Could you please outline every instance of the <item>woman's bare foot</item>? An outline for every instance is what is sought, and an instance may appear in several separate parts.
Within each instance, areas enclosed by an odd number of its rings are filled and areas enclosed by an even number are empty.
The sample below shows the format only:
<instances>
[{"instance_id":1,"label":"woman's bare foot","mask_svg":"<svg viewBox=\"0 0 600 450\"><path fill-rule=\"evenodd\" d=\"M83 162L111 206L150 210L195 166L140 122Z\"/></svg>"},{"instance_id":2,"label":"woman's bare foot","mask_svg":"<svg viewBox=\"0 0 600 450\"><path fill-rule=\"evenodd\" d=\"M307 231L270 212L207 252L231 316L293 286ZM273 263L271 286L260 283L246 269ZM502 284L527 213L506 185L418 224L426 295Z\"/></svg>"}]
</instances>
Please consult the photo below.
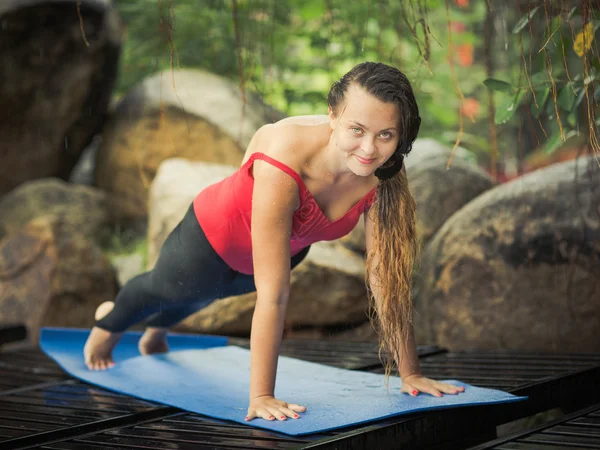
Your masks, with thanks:
<instances>
[{"instance_id":1,"label":"woman's bare foot","mask_svg":"<svg viewBox=\"0 0 600 450\"><path fill-rule=\"evenodd\" d=\"M112 358L112 351L121 338L123 333L113 333L97 327L93 327L84 347L84 356L87 367L91 370L104 370L114 366L115 364Z\"/></svg>"},{"instance_id":2,"label":"woman's bare foot","mask_svg":"<svg viewBox=\"0 0 600 450\"><path fill-rule=\"evenodd\" d=\"M120 339L123 333L113 333L97 327L93 327L84 347L84 356L87 367L91 370L104 370L114 366L115 364L112 358L112 351ZM103 302L97 309L95 313L95 319L100 320L114 308L114 302Z\"/></svg>"},{"instance_id":3,"label":"woman's bare foot","mask_svg":"<svg viewBox=\"0 0 600 450\"><path fill-rule=\"evenodd\" d=\"M147 355L159 353L165 353L169 351L169 348L167 342L167 328L158 328L148 327L143 335L140 339L138 345L139 350L142 355Z\"/></svg>"}]
</instances>

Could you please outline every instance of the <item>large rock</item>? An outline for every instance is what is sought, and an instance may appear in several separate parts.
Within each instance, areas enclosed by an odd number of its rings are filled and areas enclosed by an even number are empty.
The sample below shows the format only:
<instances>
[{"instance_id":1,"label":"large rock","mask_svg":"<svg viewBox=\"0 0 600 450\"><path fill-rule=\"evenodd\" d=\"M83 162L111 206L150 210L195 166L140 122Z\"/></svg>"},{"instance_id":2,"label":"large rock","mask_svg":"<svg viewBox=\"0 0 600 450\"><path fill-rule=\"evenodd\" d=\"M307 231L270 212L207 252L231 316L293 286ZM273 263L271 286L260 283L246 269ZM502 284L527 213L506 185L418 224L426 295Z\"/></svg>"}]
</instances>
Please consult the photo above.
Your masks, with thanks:
<instances>
[{"instance_id":1,"label":"large rock","mask_svg":"<svg viewBox=\"0 0 600 450\"><path fill-rule=\"evenodd\" d=\"M119 104L105 131L97 158L96 173L96 184L116 198L119 212L126 217L145 217L148 211L147 202L148 190L162 161L174 157L239 166L246 148L256 130L263 125L283 118L282 114L265 105L258 97L247 92L244 99L238 86L229 80L202 70L177 70L160 73L147 79L127 94Z\"/></svg>"},{"instance_id":2,"label":"large rock","mask_svg":"<svg viewBox=\"0 0 600 450\"><path fill-rule=\"evenodd\" d=\"M474 157L467 150L459 146L454 153L454 155L452 155L453 150L451 146L446 145L437 140L430 138L417 138L413 144L412 150L405 159L405 165L408 171L420 165L429 159L443 157L451 164L458 159L465 161L469 161Z\"/></svg>"},{"instance_id":3,"label":"large rock","mask_svg":"<svg viewBox=\"0 0 600 450\"><path fill-rule=\"evenodd\" d=\"M108 0L5 0L0 3L0 55L2 62L0 73L0 167L0 195L28 180L46 177L67 178L84 148L101 128L116 78L123 28L117 14Z\"/></svg>"},{"instance_id":4,"label":"large rock","mask_svg":"<svg viewBox=\"0 0 600 450\"><path fill-rule=\"evenodd\" d=\"M119 286L123 286L130 280L144 271L144 257L142 254L133 252L133 253L117 255L111 258L111 264L115 270Z\"/></svg>"},{"instance_id":5,"label":"large rock","mask_svg":"<svg viewBox=\"0 0 600 450\"><path fill-rule=\"evenodd\" d=\"M291 293L286 321L286 326L322 326L347 323L351 324L365 321L367 301L364 277L365 271L364 259L335 242L314 244L303 262L294 269L291 280ZM192 162L175 157L162 163L150 189L149 206L149 267L154 266L159 250L167 236L182 218L194 197L202 188L220 180L235 171L236 167L212 163ZM256 297L254 293L219 300L182 323L180 330L225 334L248 334Z\"/></svg>"},{"instance_id":6,"label":"large rock","mask_svg":"<svg viewBox=\"0 0 600 450\"><path fill-rule=\"evenodd\" d=\"M30 221L39 216L49 215L57 217L76 228L78 232L90 238L95 238L101 230L111 222L110 208L105 194L96 188L80 185L72 185L56 178L47 178L24 183L7 194L0 199L0 238L5 235L19 231Z\"/></svg>"},{"instance_id":7,"label":"large rock","mask_svg":"<svg viewBox=\"0 0 600 450\"><path fill-rule=\"evenodd\" d=\"M223 164L194 162L181 158L172 158L165 161L160 165L149 192L148 243L148 268L154 267L161 247L168 235L182 219L191 203L199 192L206 187L215 183L234 173L236 167Z\"/></svg>"},{"instance_id":8,"label":"large rock","mask_svg":"<svg viewBox=\"0 0 600 450\"><path fill-rule=\"evenodd\" d=\"M415 198L417 206L417 231L419 239L423 244L429 241L434 234L448 218L473 199L493 187L493 182L489 175L474 164L466 161L459 157L453 158L450 168L446 169L448 157L444 154L425 159L419 164L406 169L411 190Z\"/></svg>"},{"instance_id":9,"label":"large rock","mask_svg":"<svg viewBox=\"0 0 600 450\"><path fill-rule=\"evenodd\" d=\"M92 140L90 144L82 151L81 156L69 175L68 180L69 183L80 184L91 186L95 184L94 179L97 153L102 139L100 135L96 135Z\"/></svg>"},{"instance_id":10,"label":"large rock","mask_svg":"<svg viewBox=\"0 0 600 450\"><path fill-rule=\"evenodd\" d=\"M101 251L88 239L78 233L76 228L57 217L43 216L35 219L26 225L23 229L4 238L0 243L0 323L24 323L33 342L37 341L40 326L55 326L88 328L94 325L94 312L98 305L105 301L113 300L117 290L115 274Z\"/></svg>"},{"instance_id":11,"label":"large rock","mask_svg":"<svg viewBox=\"0 0 600 450\"><path fill-rule=\"evenodd\" d=\"M449 219L436 234L424 252L420 272L415 284L416 322L417 339L421 343L433 343L455 350L472 347L559 351L600 351L600 294L600 172L596 158L590 157L549 167L492 189L472 201Z\"/></svg>"},{"instance_id":12,"label":"large rock","mask_svg":"<svg viewBox=\"0 0 600 450\"><path fill-rule=\"evenodd\" d=\"M347 248L359 254L366 255L366 247L365 232L364 219L365 218L361 217L357 224L351 232L339 240L342 245Z\"/></svg>"}]
</instances>

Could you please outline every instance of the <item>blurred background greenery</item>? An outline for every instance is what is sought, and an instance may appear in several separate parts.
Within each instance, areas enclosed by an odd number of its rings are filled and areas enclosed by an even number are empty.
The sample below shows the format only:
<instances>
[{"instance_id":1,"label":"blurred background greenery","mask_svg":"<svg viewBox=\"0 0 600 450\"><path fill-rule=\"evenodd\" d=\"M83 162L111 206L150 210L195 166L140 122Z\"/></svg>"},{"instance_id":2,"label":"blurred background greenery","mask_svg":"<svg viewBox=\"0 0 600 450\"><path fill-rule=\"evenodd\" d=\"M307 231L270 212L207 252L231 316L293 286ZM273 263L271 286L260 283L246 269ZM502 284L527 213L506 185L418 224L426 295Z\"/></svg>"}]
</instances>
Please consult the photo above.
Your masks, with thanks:
<instances>
[{"instance_id":1,"label":"blurred background greenery","mask_svg":"<svg viewBox=\"0 0 600 450\"><path fill-rule=\"evenodd\" d=\"M326 96L330 85L357 62L375 60L395 65L407 74L415 89L423 120L420 137L431 137L450 145L458 144L470 151L471 157L501 182L558 160L571 158L582 152L597 151L595 111L600 92L596 85L600 72L597 43L594 38L599 23L593 1L478 0L369 0L354 2L338 0L112 0L127 26L127 40L124 48L116 94L121 95L143 78L166 68L203 68L235 80L242 90L258 92L265 101L289 115L326 114Z\"/></svg>"}]
</instances>

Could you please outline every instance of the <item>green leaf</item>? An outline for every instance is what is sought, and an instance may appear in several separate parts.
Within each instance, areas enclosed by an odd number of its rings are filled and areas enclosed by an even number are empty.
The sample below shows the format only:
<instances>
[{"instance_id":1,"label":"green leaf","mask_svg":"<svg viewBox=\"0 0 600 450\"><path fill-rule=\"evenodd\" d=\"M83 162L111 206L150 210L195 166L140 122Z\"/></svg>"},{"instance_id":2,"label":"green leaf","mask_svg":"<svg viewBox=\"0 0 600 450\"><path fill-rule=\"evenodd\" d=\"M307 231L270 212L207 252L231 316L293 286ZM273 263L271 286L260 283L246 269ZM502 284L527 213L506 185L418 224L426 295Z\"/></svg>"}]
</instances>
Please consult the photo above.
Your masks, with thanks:
<instances>
[{"instance_id":1,"label":"green leaf","mask_svg":"<svg viewBox=\"0 0 600 450\"><path fill-rule=\"evenodd\" d=\"M557 103L558 107L565 111L570 112L573 107L576 95L573 88L572 82L569 82L561 89L557 97Z\"/></svg>"},{"instance_id":2,"label":"green leaf","mask_svg":"<svg viewBox=\"0 0 600 450\"><path fill-rule=\"evenodd\" d=\"M512 33L516 34L520 33L528 24L530 20L531 20L538 10L540 6L537 6L527 13L529 14L524 15L515 26Z\"/></svg>"},{"instance_id":3,"label":"green leaf","mask_svg":"<svg viewBox=\"0 0 600 450\"><path fill-rule=\"evenodd\" d=\"M577 109L581 103L582 101L586 96L586 90L585 88L581 88L578 92L578 93L577 97L573 106L573 110Z\"/></svg>"},{"instance_id":4,"label":"green leaf","mask_svg":"<svg viewBox=\"0 0 600 450\"><path fill-rule=\"evenodd\" d=\"M531 105L531 112L533 117L537 119L540 115L549 96L550 92L550 88L546 87L539 90L535 90L535 99L532 98Z\"/></svg>"},{"instance_id":5,"label":"green leaf","mask_svg":"<svg viewBox=\"0 0 600 450\"><path fill-rule=\"evenodd\" d=\"M532 84L536 87L542 85L546 85L547 83L547 73L544 71L540 72L538 72L532 75L530 80Z\"/></svg>"},{"instance_id":6,"label":"green leaf","mask_svg":"<svg viewBox=\"0 0 600 450\"><path fill-rule=\"evenodd\" d=\"M554 133L547 141L543 149L544 153L551 154L562 147L568 140L574 137L580 136L581 135L580 131L572 130L565 134L565 139L563 142L562 137L560 132Z\"/></svg>"},{"instance_id":7,"label":"green leaf","mask_svg":"<svg viewBox=\"0 0 600 450\"><path fill-rule=\"evenodd\" d=\"M556 105L554 97L553 97L546 103L545 112L551 120L553 118L556 113Z\"/></svg>"},{"instance_id":8,"label":"green leaf","mask_svg":"<svg viewBox=\"0 0 600 450\"><path fill-rule=\"evenodd\" d=\"M553 134L553 135L549 137L543 149L544 153L548 154L552 154L553 153L562 145L562 141L561 134L557 132Z\"/></svg>"},{"instance_id":9,"label":"green leaf","mask_svg":"<svg viewBox=\"0 0 600 450\"><path fill-rule=\"evenodd\" d=\"M504 81L491 78L487 78L484 82L485 86L494 91L506 92L513 93L516 89L509 83Z\"/></svg>"},{"instance_id":10,"label":"green leaf","mask_svg":"<svg viewBox=\"0 0 600 450\"><path fill-rule=\"evenodd\" d=\"M568 114L567 118L567 122L571 127L575 128L577 124L577 114L576 110L573 110L572 112Z\"/></svg>"},{"instance_id":11,"label":"green leaf","mask_svg":"<svg viewBox=\"0 0 600 450\"><path fill-rule=\"evenodd\" d=\"M499 102L496 108L495 116L494 120L497 125L503 124L509 121L512 117L526 96L527 91L523 90L518 90L516 95L506 95L501 102Z\"/></svg>"}]
</instances>

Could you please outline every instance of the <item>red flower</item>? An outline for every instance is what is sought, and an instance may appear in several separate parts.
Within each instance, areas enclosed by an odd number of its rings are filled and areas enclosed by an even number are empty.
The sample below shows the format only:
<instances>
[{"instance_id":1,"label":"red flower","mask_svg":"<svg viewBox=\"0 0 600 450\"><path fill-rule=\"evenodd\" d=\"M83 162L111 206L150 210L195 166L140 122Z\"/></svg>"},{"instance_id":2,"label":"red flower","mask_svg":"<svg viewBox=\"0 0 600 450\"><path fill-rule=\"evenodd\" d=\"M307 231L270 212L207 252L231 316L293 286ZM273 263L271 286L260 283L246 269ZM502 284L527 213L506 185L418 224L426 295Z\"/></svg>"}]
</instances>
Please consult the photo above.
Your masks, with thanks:
<instances>
[{"instance_id":1,"label":"red flower","mask_svg":"<svg viewBox=\"0 0 600 450\"><path fill-rule=\"evenodd\" d=\"M474 120L474 117L478 115L480 104L476 99L472 98L465 98L461 110L461 115L468 117Z\"/></svg>"},{"instance_id":2,"label":"red flower","mask_svg":"<svg viewBox=\"0 0 600 450\"><path fill-rule=\"evenodd\" d=\"M450 23L450 30L455 33L461 33L465 31L466 27L465 23L454 21Z\"/></svg>"},{"instance_id":3,"label":"red flower","mask_svg":"<svg viewBox=\"0 0 600 450\"><path fill-rule=\"evenodd\" d=\"M457 58L459 65L465 67L470 67L473 63L473 46L470 42L456 46L456 52Z\"/></svg>"}]
</instances>

